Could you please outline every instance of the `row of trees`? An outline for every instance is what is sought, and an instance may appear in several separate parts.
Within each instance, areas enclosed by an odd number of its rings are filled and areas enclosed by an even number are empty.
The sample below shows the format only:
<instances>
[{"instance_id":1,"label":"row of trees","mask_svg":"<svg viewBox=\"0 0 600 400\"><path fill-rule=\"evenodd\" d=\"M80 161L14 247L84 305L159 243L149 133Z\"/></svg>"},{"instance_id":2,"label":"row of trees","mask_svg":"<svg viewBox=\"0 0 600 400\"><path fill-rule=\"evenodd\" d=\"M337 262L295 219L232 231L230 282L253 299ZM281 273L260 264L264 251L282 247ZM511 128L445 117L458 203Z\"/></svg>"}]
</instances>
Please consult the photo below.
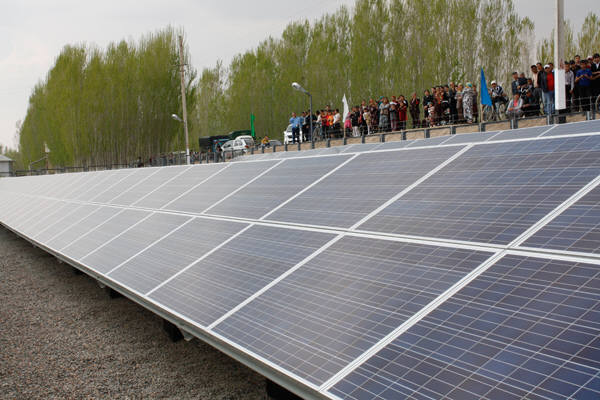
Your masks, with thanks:
<instances>
[{"instance_id":1,"label":"row of trees","mask_svg":"<svg viewBox=\"0 0 600 400\"><path fill-rule=\"evenodd\" d=\"M17 160L24 166L42 156L45 142L50 150L50 163L56 166L126 163L140 155L145 156L182 148L182 125L170 117L171 113L181 113L181 99L178 46L178 33L171 27L141 38L138 42L122 42L110 44L105 50L83 45L65 46L44 80L37 84L30 97L27 114L19 130L19 146L20 154ZM187 89L188 105L193 108L196 100L195 70L187 68Z\"/></svg>"},{"instance_id":2,"label":"row of trees","mask_svg":"<svg viewBox=\"0 0 600 400\"><path fill-rule=\"evenodd\" d=\"M279 137L291 112L309 108L306 96L291 89L291 83L297 81L312 92L315 107L339 107L344 93L353 105L364 99L418 92L439 83L477 81L480 67L484 66L487 77L508 84L512 70L527 71L535 55L533 21L518 15L511 0L358 0L352 10L344 6L312 22L304 20L290 23L279 38L268 37L255 48L234 57L228 67L219 61L214 67L204 69L197 78L195 70L188 65L186 75L191 145L197 145L197 138L250 127L250 114L255 114L258 136ZM120 162L183 148L181 125L170 118L170 113L181 110L176 37L180 32L168 28L142 38L138 43L126 42L111 44L105 51L85 46L66 46L48 75L33 91L26 117L20 129L20 160L27 161L39 158L45 141L51 149L51 162L55 165L69 165ZM590 14L576 40L571 29L567 39L567 54L581 53L583 57L600 47L600 23L596 15ZM538 47L537 56L543 63L552 58L552 40L543 40Z\"/></svg>"}]
</instances>

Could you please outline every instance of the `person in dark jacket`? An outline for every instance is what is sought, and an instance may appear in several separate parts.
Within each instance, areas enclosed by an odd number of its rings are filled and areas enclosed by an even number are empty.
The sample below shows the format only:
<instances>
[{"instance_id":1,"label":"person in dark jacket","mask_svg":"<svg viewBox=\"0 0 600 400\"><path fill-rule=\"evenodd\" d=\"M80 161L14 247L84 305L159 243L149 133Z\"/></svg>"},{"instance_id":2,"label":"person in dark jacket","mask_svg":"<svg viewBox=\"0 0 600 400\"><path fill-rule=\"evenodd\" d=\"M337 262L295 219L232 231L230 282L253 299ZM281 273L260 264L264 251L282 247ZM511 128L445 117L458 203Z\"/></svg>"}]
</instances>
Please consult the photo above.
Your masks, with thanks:
<instances>
[{"instance_id":1,"label":"person in dark jacket","mask_svg":"<svg viewBox=\"0 0 600 400\"><path fill-rule=\"evenodd\" d=\"M409 107L410 114L412 119L413 127L414 128L418 128L421 126L420 113L420 101L416 94L416 92L413 92L410 100Z\"/></svg>"}]
</instances>

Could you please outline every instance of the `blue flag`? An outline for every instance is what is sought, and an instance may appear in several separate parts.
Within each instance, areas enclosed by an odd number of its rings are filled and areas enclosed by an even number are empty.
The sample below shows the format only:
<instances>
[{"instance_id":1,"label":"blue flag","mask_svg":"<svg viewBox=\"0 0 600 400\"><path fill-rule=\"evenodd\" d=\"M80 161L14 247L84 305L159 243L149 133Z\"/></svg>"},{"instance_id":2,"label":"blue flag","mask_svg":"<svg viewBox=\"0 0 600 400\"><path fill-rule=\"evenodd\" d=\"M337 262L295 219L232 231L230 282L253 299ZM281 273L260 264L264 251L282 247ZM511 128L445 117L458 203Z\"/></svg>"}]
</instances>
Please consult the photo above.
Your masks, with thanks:
<instances>
[{"instance_id":1,"label":"blue flag","mask_svg":"<svg viewBox=\"0 0 600 400\"><path fill-rule=\"evenodd\" d=\"M481 90L481 104L483 105L487 105L492 106L492 101L489 94L487 86L483 68L481 68L480 86Z\"/></svg>"}]
</instances>

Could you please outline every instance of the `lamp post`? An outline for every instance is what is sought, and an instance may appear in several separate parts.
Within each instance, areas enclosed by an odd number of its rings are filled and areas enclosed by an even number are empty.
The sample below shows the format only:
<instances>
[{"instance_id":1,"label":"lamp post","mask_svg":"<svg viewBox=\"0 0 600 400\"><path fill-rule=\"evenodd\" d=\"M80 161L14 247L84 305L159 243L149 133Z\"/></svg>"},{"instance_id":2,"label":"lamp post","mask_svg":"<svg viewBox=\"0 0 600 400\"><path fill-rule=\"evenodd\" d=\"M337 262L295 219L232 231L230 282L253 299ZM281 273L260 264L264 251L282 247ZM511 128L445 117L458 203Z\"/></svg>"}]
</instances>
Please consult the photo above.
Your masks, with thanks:
<instances>
[{"instance_id":1,"label":"lamp post","mask_svg":"<svg viewBox=\"0 0 600 400\"><path fill-rule=\"evenodd\" d=\"M186 136L186 164L190 165L189 147L187 139L187 134ZM172 113L171 118L179 122L184 123L184 129L186 124L185 124L183 119L181 118L176 114L173 114Z\"/></svg>"},{"instance_id":2,"label":"lamp post","mask_svg":"<svg viewBox=\"0 0 600 400\"><path fill-rule=\"evenodd\" d=\"M183 36L179 35L179 62L181 82L182 106L183 116L183 120L177 119L182 122L183 122L185 135L186 151L186 164L189 165L190 163L190 156L188 134L187 116L186 101L185 89L184 74L184 67L183 40Z\"/></svg>"},{"instance_id":3,"label":"lamp post","mask_svg":"<svg viewBox=\"0 0 600 400\"><path fill-rule=\"evenodd\" d=\"M305 89L299 84L297 82L293 82L292 84L292 88L303 93L304 93L309 96L309 110L310 114L309 117L311 141L314 142L313 127L313 122L312 101L312 95Z\"/></svg>"}]
</instances>

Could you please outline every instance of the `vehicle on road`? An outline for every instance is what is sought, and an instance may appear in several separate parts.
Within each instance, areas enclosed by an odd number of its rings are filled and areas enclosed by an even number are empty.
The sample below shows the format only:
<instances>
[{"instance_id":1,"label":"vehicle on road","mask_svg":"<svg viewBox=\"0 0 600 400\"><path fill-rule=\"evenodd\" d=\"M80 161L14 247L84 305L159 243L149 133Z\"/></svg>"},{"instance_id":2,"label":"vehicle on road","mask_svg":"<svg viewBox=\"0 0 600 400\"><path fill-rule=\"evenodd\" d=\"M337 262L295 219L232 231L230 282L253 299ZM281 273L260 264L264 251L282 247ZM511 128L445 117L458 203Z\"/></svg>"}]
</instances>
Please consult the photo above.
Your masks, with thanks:
<instances>
[{"instance_id":1,"label":"vehicle on road","mask_svg":"<svg viewBox=\"0 0 600 400\"><path fill-rule=\"evenodd\" d=\"M284 140L284 144L291 144L293 143L292 126L290 123L287 127L287 128L283 133ZM302 132L300 132L299 135L299 139L302 144L303 141Z\"/></svg>"}]
</instances>

